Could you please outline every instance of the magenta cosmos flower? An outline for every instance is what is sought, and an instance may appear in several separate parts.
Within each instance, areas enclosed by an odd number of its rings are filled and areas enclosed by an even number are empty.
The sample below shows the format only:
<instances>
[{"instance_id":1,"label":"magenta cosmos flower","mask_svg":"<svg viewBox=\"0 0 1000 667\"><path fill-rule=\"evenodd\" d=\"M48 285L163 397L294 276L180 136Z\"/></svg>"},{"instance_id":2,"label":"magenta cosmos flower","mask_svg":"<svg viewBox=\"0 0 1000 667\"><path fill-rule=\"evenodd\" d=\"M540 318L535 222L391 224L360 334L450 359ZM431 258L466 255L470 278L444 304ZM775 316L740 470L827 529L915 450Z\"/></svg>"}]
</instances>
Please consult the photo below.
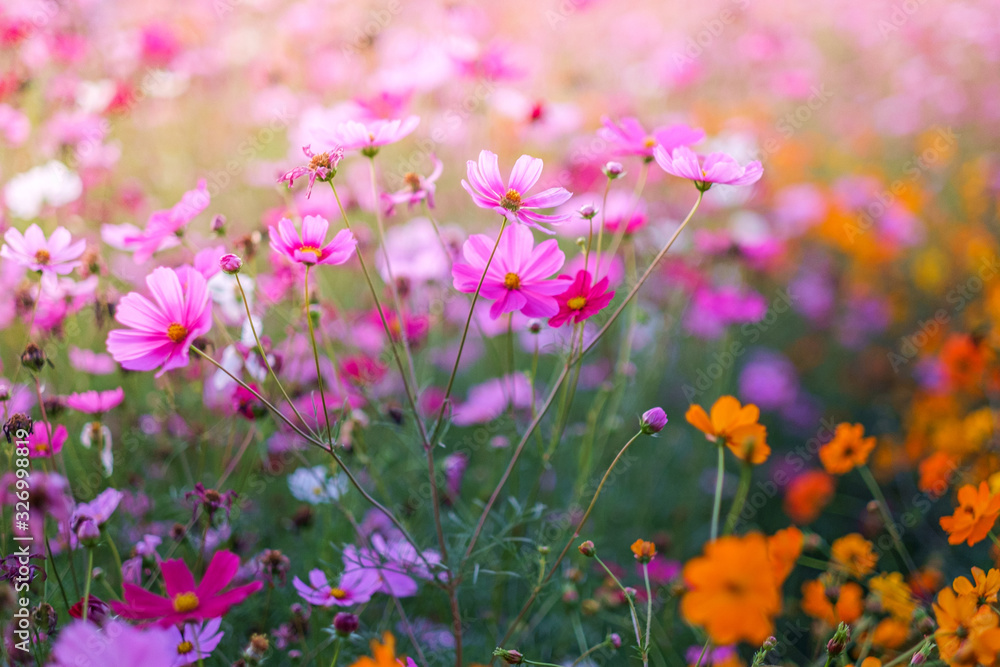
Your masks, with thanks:
<instances>
[{"instance_id":1,"label":"magenta cosmos flower","mask_svg":"<svg viewBox=\"0 0 1000 667\"><path fill-rule=\"evenodd\" d=\"M170 370L188 365L189 348L193 340L209 331L212 323L211 304L205 279L200 273L188 267L177 269L158 267L147 277L146 282L153 297L153 302L138 293L130 293L120 300L115 316L116 321L130 328L114 330L109 333L106 344L108 351L121 366L129 370L148 371L160 367L157 378Z\"/></svg>"},{"instance_id":2,"label":"magenta cosmos flower","mask_svg":"<svg viewBox=\"0 0 1000 667\"><path fill-rule=\"evenodd\" d=\"M41 228L36 224L32 224L22 233L14 228L8 229L4 235L4 244L0 249L0 257L42 274L42 280L55 289L58 275L66 275L81 264L80 258L85 249L86 241L81 240L73 244L70 232L63 227L57 227L47 241Z\"/></svg>"},{"instance_id":3,"label":"magenta cosmos flower","mask_svg":"<svg viewBox=\"0 0 1000 667\"><path fill-rule=\"evenodd\" d=\"M279 221L277 229L273 226L269 227L269 237L272 248L292 261L307 265L320 264L338 265L346 262L355 251L357 243L352 233L346 229L342 230L335 235L332 241L326 244L326 236L329 226L328 221L321 216L307 216L303 219L301 235L297 230L293 222L287 218L283 218Z\"/></svg>"},{"instance_id":4,"label":"magenta cosmos flower","mask_svg":"<svg viewBox=\"0 0 1000 667\"><path fill-rule=\"evenodd\" d=\"M655 147L661 146L669 153L676 148L699 142L705 135L704 131L680 124L656 128L648 133L635 117L624 117L617 124L608 118L602 118L604 127L598 130L599 136L610 144L614 155L631 155L644 157L648 161L652 161Z\"/></svg>"},{"instance_id":5,"label":"magenta cosmos flower","mask_svg":"<svg viewBox=\"0 0 1000 667\"><path fill-rule=\"evenodd\" d=\"M505 313L519 311L529 317L551 317L560 310L555 296L563 293L570 282L568 278L548 279L562 267L566 257L554 239L546 240L535 247L531 231L525 227L515 226L504 231L492 263L488 262L495 242L487 236L478 234L470 236L463 246L464 263L454 263L452 270L455 289L467 293L475 293L485 269L486 273L480 294L486 299L494 301L490 311L491 318L496 319Z\"/></svg>"},{"instance_id":6,"label":"magenta cosmos flower","mask_svg":"<svg viewBox=\"0 0 1000 667\"><path fill-rule=\"evenodd\" d=\"M588 271L580 270L566 291L556 297L559 309L558 313L549 320L550 326L558 328L569 322L576 324L584 321L606 307L614 297L615 291L608 291L609 279L605 277L596 283L592 285L592 276ZM560 276L566 279L570 276Z\"/></svg>"},{"instance_id":7,"label":"magenta cosmos flower","mask_svg":"<svg viewBox=\"0 0 1000 667\"><path fill-rule=\"evenodd\" d=\"M140 620L155 620L162 628L192 620L206 620L224 616L231 607L240 603L263 586L263 582L258 581L234 588L224 593L220 592L235 578L240 565L239 556L227 550L214 553L200 584L196 585L192 573L181 559L162 561L160 566L167 597L161 597L130 583L123 584L124 602L112 601L111 605L115 612L124 618Z\"/></svg>"},{"instance_id":8,"label":"magenta cosmos flower","mask_svg":"<svg viewBox=\"0 0 1000 667\"><path fill-rule=\"evenodd\" d=\"M302 598L312 605L325 607L338 606L343 607L366 603L381 586L381 582L377 574L369 570L356 569L343 573L336 585L330 583L325 573L318 569L312 569L308 575L309 585L296 576L293 580L293 584L296 590Z\"/></svg>"},{"instance_id":9,"label":"magenta cosmos flower","mask_svg":"<svg viewBox=\"0 0 1000 667\"><path fill-rule=\"evenodd\" d=\"M98 664L102 667L134 667L139 664L145 667L172 667L177 653L169 631L157 628L138 629L117 621L108 621L101 628L91 622L75 621L61 630L52 651L58 665Z\"/></svg>"},{"instance_id":10,"label":"magenta cosmos flower","mask_svg":"<svg viewBox=\"0 0 1000 667\"><path fill-rule=\"evenodd\" d=\"M107 412L121 404L124 398L123 388L119 387L113 390L101 391L92 390L80 393L75 393L65 397L65 403L67 407L82 412L92 414L99 414Z\"/></svg>"},{"instance_id":11,"label":"magenta cosmos flower","mask_svg":"<svg viewBox=\"0 0 1000 667\"><path fill-rule=\"evenodd\" d=\"M755 183L762 177L763 169L760 161L752 161L742 168L735 159L725 153L717 152L702 157L685 147L680 147L669 153L662 147L657 147L654 151L654 156L658 165L669 174L693 181L699 190L706 191L714 184L741 186Z\"/></svg>"},{"instance_id":12,"label":"magenta cosmos flower","mask_svg":"<svg viewBox=\"0 0 1000 667\"><path fill-rule=\"evenodd\" d=\"M302 149L306 157L311 159L308 164L296 167L289 171L279 178L278 182L287 182L289 189L293 186L294 180L300 178L308 176L307 199L311 196L311 191L316 181L326 182L333 178L336 174L338 166L344 155L344 148L335 145L331 150L317 154L312 153L309 144Z\"/></svg>"},{"instance_id":13,"label":"magenta cosmos flower","mask_svg":"<svg viewBox=\"0 0 1000 667\"><path fill-rule=\"evenodd\" d=\"M412 115L404 119L385 120L381 119L371 120L365 122L349 121L339 124L333 131L328 139L332 143L343 147L344 150L359 150L368 157L374 156L382 146L399 141L412 133L419 123L419 117Z\"/></svg>"},{"instance_id":14,"label":"magenta cosmos flower","mask_svg":"<svg viewBox=\"0 0 1000 667\"><path fill-rule=\"evenodd\" d=\"M28 439L29 457L34 458L49 458L61 451L68 436L66 426L58 425L53 431L51 425L44 423L36 423Z\"/></svg>"},{"instance_id":15,"label":"magenta cosmos flower","mask_svg":"<svg viewBox=\"0 0 1000 667\"><path fill-rule=\"evenodd\" d=\"M185 192L178 203L168 209L156 210L149 216L145 230L140 230L131 224L113 225L103 225L102 230L102 238L112 247L131 252L136 263L144 263L156 253L180 245L179 236L187 225L210 205L211 197L205 179L200 179L195 189Z\"/></svg>"},{"instance_id":16,"label":"magenta cosmos flower","mask_svg":"<svg viewBox=\"0 0 1000 667\"><path fill-rule=\"evenodd\" d=\"M499 168L497 155L484 149L479 156L478 163L469 159L467 163L468 181L462 180L461 184L479 207L492 209L504 217L518 221L547 233L551 233L542 224L558 224L569 218L570 213L547 215L537 213L535 209L544 209L559 206L571 198L572 194L562 187L550 188L532 196L526 196L526 192L536 184L542 174L543 160L523 154L514 164L507 187L503 182Z\"/></svg>"}]
</instances>

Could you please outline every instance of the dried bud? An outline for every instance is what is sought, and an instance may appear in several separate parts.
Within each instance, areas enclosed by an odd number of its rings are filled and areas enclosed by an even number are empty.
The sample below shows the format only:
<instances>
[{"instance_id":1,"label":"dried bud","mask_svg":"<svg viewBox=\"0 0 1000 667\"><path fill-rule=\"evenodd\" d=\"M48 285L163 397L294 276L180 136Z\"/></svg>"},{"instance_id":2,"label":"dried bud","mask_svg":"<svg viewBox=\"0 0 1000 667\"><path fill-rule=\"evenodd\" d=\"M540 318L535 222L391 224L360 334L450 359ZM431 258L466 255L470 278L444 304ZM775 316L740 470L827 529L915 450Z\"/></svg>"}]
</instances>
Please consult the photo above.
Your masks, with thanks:
<instances>
[{"instance_id":1,"label":"dried bud","mask_svg":"<svg viewBox=\"0 0 1000 667\"><path fill-rule=\"evenodd\" d=\"M28 343L21 355L21 362L24 367L34 372L39 372L45 365L47 361L44 351L39 346L34 343Z\"/></svg>"},{"instance_id":2,"label":"dried bud","mask_svg":"<svg viewBox=\"0 0 1000 667\"><path fill-rule=\"evenodd\" d=\"M578 550L579 548L580 553L586 557L591 558L595 556L596 552L595 546L593 542L588 540L579 545Z\"/></svg>"},{"instance_id":3,"label":"dried bud","mask_svg":"<svg viewBox=\"0 0 1000 667\"><path fill-rule=\"evenodd\" d=\"M251 635L250 641L244 651L243 656L246 660L253 664L260 662L265 656L269 648L269 641L266 635L256 633Z\"/></svg>"},{"instance_id":4,"label":"dried bud","mask_svg":"<svg viewBox=\"0 0 1000 667\"><path fill-rule=\"evenodd\" d=\"M243 264L243 260L235 254L230 253L222 256L219 260L220 267L225 274L234 275L239 273Z\"/></svg>"},{"instance_id":5,"label":"dried bud","mask_svg":"<svg viewBox=\"0 0 1000 667\"><path fill-rule=\"evenodd\" d=\"M664 428L668 421L666 413L660 407L655 407L645 412L640 419L640 428L644 434L651 435L658 433Z\"/></svg>"},{"instance_id":6,"label":"dried bud","mask_svg":"<svg viewBox=\"0 0 1000 667\"><path fill-rule=\"evenodd\" d=\"M360 624L358 617L354 614L347 612L340 612L335 615L333 622L334 629L339 636L347 637L358 630Z\"/></svg>"},{"instance_id":7,"label":"dried bud","mask_svg":"<svg viewBox=\"0 0 1000 667\"><path fill-rule=\"evenodd\" d=\"M25 440L33 431L33 420L24 413L14 413L5 423L3 427L3 431L8 443L12 443L15 437L19 440Z\"/></svg>"},{"instance_id":8,"label":"dried bud","mask_svg":"<svg viewBox=\"0 0 1000 667\"><path fill-rule=\"evenodd\" d=\"M111 612L109 605L96 596L91 594L88 599L87 610L88 608L87 621L101 627ZM69 615L74 618L79 619L83 619L83 598L73 605L69 610Z\"/></svg>"},{"instance_id":9,"label":"dried bud","mask_svg":"<svg viewBox=\"0 0 1000 667\"><path fill-rule=\"evenodd\" d=\"M42 603L32 610L32 616L36 626L46 633L50 633L54 632L58 624L58 616L52 605L47 603Z\"/></svg>"}]
</instances>

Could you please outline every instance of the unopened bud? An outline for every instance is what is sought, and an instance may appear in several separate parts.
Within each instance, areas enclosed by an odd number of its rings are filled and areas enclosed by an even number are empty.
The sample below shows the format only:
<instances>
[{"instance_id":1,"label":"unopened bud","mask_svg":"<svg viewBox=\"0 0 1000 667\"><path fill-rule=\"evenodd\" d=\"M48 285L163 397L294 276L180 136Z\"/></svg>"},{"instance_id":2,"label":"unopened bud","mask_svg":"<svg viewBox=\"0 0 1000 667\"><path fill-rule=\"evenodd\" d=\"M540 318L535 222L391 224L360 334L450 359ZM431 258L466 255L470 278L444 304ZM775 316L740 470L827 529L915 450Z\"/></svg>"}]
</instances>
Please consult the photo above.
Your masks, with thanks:
<instances>
[{"instance_id":1,"label":"unopened bud","mask_svg":"<svg viewBox=\"0 0 1000 667\"><path fill-rule=\"evenodd\" d=\"M586 557L591 558L595 556L596 552L595 546L593 542L588 540L579 545L578 550L579 548L580 553Z\"/></svg>"},{"instance_id":2,"label":"unopened bud","mask_svg":"<svg viewBox=\"0 0 1000 667\"><path fill-rule=\"evenodd\" d=\"M614 161L608 161L602 168L603 173L610 179L613 180L621 177L626 173L621 163Z\"/></svg>"},{"instance_id":3,"label":"unopened bud","mask_svg":"<svg viewBox=\"0 0 1000 667\"><path fill-rule=\"evenodd\" d=\"M243 265L243 261L239 256L230 253L222 256L219 261L220 267L225 274L234 275L239 273Z\"/></svg>"}]
</instances>

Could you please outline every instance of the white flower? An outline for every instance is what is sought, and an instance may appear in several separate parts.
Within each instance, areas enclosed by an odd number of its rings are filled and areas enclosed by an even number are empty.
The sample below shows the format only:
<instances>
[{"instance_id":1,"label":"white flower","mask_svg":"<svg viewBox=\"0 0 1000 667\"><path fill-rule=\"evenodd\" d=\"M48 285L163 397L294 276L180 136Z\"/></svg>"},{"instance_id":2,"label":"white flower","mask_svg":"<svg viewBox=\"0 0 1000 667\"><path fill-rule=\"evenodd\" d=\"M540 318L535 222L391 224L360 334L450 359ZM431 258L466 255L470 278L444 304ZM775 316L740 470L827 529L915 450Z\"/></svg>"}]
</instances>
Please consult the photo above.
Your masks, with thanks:
<instances>
[{"instance_id":1,"label":"white flower","mask_svg":"<svg viewBox=\"0 0 1000 667\"><path fill-rule=\"evenodd\" d=\"M46 203L58 207L76 200L82 194L83 184L79 176L59 161L54 160L13 177L4 188L4 202L14 216L24 219L32 219L37 217Z\"/></svg>"},{"instance_id":2,"label":"white flower","mask_svg":"<svg viewBox=\"0 0 1000 667\"><path fill-rule=\"evenodd\" d=\"M106 425L96 421L85 424L80 439L83 446L88 449L91 447L94 438L100 434L100 439L103 444L100 454L100 458L106 474L109 478L113 472L114 460L112 446L112 435L110 430Z\"/></svg>"},{"instance_id":3,"label":"white flower","mask_svg":"<svg viewBox=\"0 0 1000 667\"><path fill-rule=\"evenodd\" d=\"M296 499L313 504L329 503L337 499L347 490L348 480L342 473L331 477L326 466L321 465L309 468L299 468L289 476L288 482L291 493Z\"/></svg>"}]
</instances>

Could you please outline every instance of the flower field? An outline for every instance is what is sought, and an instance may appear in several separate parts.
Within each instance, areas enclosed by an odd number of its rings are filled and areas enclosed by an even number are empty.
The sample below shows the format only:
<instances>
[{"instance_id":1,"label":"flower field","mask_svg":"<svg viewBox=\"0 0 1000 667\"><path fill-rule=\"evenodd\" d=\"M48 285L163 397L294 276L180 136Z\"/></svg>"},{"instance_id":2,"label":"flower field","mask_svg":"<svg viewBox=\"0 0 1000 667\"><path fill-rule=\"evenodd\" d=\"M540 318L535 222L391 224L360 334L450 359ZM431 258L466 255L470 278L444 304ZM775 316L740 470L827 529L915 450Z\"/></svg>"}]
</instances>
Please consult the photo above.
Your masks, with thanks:
<instances>
[{"instance_id":1,"label":"flower field","mask_svg":"<svg viewBox=\"0 0 1000 667\"><path fill-rule=\"evenodd\" d=\"M997 667L1000 662L1000 31L996 2L713 0L698 4L588 0L492 3L313 0L21 0L0 5L0 664L111 667L249 666L416 667L491 665L694 667Z\"/></svg>"}]
</instances>

